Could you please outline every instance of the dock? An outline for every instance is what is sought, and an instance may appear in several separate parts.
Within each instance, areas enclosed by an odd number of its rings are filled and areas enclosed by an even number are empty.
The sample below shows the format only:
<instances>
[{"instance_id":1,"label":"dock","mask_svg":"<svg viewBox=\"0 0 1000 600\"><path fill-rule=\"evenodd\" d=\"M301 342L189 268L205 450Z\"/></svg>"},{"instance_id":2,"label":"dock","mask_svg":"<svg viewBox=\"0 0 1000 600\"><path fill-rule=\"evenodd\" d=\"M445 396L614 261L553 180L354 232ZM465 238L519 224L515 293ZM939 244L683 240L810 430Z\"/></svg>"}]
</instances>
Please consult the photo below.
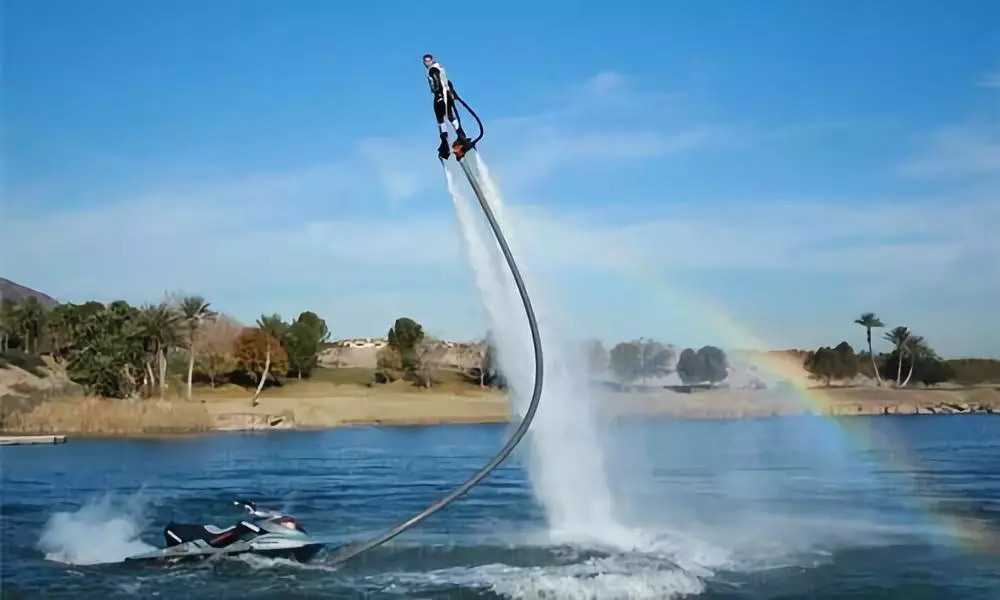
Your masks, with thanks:
<instances>
[{"instance_id":1,"label":"dock","mask_svg":"<svg viewBox=\"0 0 1000 600\"><path fill-rule=\"evenodd\" d=\"M15 435L11 436L0 436L0 445L25 445L56 444L66 443L67 439L65 435Z\"/></svg>"}]
</instances>

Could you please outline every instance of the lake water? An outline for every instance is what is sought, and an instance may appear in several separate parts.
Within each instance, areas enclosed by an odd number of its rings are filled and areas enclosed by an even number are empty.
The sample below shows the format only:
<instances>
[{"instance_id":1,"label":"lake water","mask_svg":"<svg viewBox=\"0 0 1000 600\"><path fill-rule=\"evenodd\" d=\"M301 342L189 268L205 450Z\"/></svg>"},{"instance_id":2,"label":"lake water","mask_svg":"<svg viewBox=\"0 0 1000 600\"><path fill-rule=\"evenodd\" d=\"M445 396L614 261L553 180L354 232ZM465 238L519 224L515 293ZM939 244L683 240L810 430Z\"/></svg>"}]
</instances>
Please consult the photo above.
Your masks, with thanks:
<instances>
[{"instance_id":1,"label":"lake water","mask_svg":"<svg viewBox=\"0 0 1000 600\"><path fill-rule=\"evenodd\" d=\"M336 569L320 559L308 566L267 559L228 560L197 567L136 568L114 563L130 554L161 545L162 525L167 519L225 524L241 517L231 509L231 499L243 497L280 507L299 517L310 533L328 540L348 540L374 534L430 503L474 471L499 447L508 428L497 426L344 429L318 432L276 432L137 441L72 439L64 446L2 447L2 598L353 598L809 598L1000 599L1000 552L995 537L1000 528L1000 418L991 415L951 417L797 418L732 421L621 423L606 430L604 447L617 520L639 540L632 548L553 537L517 454L470 494L387 545Z\"/></svg>"}]
</instances>

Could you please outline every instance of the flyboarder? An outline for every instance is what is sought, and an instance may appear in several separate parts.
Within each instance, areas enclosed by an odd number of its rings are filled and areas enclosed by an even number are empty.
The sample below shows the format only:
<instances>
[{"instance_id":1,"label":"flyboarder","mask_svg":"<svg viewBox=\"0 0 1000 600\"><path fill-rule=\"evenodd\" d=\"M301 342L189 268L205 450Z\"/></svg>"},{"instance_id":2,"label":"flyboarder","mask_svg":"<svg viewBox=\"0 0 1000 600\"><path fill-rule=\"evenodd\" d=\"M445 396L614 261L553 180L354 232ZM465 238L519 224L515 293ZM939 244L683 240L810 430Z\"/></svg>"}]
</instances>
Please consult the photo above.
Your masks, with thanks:
<instances>
[{"instance_id":1,"label":"flyboarder","mask_svg":"<svg viewBox=\"0 0 1000 600\"><path fill-rule=\"evenodd\" d=\"M434 110L436 119L440 129L441 142L439 148L439 155L442 160L447 159L450 153L445 119L446 115L454 128L460 142L467 143L468 139L462 127L455 108L455 100L457 96L453 84L448 80L444 67L430 54L424 54L423 59L424 64L427 69L428 81L433 97Z\"/></svg>"}]
</instances>

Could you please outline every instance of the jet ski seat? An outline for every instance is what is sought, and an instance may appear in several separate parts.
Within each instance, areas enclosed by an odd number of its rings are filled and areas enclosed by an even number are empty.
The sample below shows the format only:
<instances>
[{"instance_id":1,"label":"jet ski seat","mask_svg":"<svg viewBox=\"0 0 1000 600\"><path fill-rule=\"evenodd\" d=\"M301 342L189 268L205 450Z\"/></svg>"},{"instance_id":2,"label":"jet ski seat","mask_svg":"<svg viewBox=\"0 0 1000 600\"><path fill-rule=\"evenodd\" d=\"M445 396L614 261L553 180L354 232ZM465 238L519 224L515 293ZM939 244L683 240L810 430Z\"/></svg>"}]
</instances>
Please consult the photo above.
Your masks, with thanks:
<instances>
[{"instance_id":1,"label":"jet ski seat","mask_svg":"<svg viewBox=\"0 0 1000 600\"><path fill-rule=\"evenodd\" d=\"M222 529L210 524L206 524L208 525L204 525L204 529L208 532L212 534L217 535L225 532L229 530L233 529L234 525L224 529Z\"/></svg>"},{"instance_id":2,"label":"jet ski seat","mask_svg":"<svg viewBox=\"0 0 1000 600\"><path fill-rule=\"evenodd\" d=\"M211 525L187 524L170 522L164 529L164 537L167 547L175 546L190 541L201 540L214 547L218 547L229 540L236 532L237 524L223 529Z\"/></svg>"}]
</instances>

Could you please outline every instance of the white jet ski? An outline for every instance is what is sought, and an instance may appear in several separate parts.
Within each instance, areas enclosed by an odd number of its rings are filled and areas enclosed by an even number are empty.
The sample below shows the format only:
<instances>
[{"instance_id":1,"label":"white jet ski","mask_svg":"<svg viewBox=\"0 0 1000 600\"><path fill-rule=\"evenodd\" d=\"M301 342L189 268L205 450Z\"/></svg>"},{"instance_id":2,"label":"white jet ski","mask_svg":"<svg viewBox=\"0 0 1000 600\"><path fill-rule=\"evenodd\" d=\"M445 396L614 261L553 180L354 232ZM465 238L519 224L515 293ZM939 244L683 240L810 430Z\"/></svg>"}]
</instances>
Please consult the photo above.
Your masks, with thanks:
<instances>
[{"instance_id":1,"label":"white jet ski","mask_svg":"<svg viewBox=\"0 0 1000 600\"><path fill-rule=\"evenodd\" d=\"M216 556L231 556L251 553L271 557L290 558L300 562L308 562L326 545L311 538L296 518L268 510L258 509L252 501L237 500L233 503L245 509L254 518L240 521L225 529L211 525L189 524L171 522L164 528L165 548L127 557L124 562L170 563L191 560L201 560Z\"/></svg>"}]
</instances>

